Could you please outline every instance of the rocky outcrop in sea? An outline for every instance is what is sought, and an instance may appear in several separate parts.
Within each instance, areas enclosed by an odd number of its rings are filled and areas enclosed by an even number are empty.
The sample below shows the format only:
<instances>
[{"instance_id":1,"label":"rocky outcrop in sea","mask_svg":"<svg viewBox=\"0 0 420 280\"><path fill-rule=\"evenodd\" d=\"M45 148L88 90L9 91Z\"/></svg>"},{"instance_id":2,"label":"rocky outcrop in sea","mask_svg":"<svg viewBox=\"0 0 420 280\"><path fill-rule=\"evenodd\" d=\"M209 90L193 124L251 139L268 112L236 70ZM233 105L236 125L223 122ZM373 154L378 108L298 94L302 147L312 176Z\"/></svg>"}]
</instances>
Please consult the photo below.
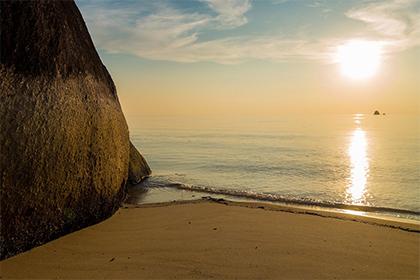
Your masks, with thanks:
<instances>
[{"instance_id":1,"label":"rocky outcrop in sea","mask_svg":"<svg viewBox=\"0 0 420 280\"><path fill-rule=\"evenodd\" d=\"M0 28L1 32L0 49L0 156L1 234L0 239L1 259L46 242L63 234L100 221L114 213L118 208L125 195L125 187L128 177L130 152L135 153L130 147L128 127L121 109L114 84L109 73L100 60L79 10L73 1L0 1ZM136 179L146 176L151 172L144 159L134 167L139 169Z\"/></svg>"}]
</instances>

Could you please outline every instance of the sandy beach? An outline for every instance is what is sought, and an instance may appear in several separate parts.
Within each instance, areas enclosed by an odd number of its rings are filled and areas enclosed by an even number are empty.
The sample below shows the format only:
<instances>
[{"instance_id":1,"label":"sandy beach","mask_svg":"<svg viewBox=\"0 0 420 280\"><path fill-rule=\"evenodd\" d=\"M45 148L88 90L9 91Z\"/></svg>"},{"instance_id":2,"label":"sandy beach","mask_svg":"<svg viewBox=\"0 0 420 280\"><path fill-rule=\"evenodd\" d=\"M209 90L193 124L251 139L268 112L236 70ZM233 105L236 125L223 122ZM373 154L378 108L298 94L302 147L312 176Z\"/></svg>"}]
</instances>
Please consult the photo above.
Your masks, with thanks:
<instances>
[{"instance_id":1,"label":"sandy beach","mask_svg":"<svg viewBox=\"0 0 420 280\"><path fill-rule=\"evenodd\" d=\"M292 208L251 203L200 200L191 202L154 204L137 207L123 207L111 218L101 223L81 230L1 262L1 279L29 278L48 279L206 279L288 279L292 278L319 279L367 278L386 279L418 279L420 275L420 241L419 226L346 215L328 214L322 212L301 210Z\"/></svg>"}]
</instances>

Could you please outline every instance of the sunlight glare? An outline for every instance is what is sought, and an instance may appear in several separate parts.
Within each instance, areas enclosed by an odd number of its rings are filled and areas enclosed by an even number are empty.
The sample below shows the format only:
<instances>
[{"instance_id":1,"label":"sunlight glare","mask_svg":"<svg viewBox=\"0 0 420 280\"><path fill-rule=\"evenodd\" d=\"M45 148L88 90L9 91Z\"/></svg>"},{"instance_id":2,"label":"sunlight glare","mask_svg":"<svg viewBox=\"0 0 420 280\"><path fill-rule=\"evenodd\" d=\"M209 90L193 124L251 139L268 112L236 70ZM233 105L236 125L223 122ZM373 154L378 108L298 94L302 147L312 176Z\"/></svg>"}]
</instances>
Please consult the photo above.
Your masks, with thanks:
<instances>
[{"instance_id":1,"label":"sunlight glare","mask_svg":"<svg viewBox=\"0 0 420 280\"><path fill-rule=\"evenodd\" d=\"M351 40L344 44L339 46L335 55L335 60L339 63L342 74L347 77L353 79L366 79L371 77L377 72L381 62L382 56L382 45L380 42L361 40Z\"/></svg>"},{"instance_id":2,"label":"sunlight glare","mask_svg":"<svg viewBox=\"0 0 420 280\"><path fill-rule=\"evenodd\" d=\"M348 152L350 158L351 168L350 185L347 191L351 202L356 203L362 203L366 189L366 186L369 169L369 165L367 157L367 145L366 134L362 129L358 128L353 132Z\"/></svg>"}]
</instances>

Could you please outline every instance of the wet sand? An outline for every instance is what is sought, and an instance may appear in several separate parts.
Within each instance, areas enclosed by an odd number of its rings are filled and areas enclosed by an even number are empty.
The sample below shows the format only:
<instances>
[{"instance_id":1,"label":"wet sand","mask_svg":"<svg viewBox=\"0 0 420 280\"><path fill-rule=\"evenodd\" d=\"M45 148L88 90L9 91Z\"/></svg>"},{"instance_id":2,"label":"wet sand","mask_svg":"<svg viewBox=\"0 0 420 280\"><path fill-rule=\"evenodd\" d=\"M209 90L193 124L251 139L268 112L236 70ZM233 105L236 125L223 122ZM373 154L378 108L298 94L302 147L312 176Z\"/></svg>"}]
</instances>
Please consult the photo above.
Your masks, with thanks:
<instances>
[{"instance_id":1,"label":"wet sand","mask_svg":"<svg viewBox=\"0 0 420 280\"><path fill-rule=\"evenodd\" d=\"M168 203L122 208L111 218L101 223L68 235L27 252L0 262L2 279L20 278L57 279L140 279L261 279L320 278L324 279L363 278L390 279L420 279L420 227L415 225L308 210L262 204L202 200L182 203Z\"/></svg>"}]
</instances>

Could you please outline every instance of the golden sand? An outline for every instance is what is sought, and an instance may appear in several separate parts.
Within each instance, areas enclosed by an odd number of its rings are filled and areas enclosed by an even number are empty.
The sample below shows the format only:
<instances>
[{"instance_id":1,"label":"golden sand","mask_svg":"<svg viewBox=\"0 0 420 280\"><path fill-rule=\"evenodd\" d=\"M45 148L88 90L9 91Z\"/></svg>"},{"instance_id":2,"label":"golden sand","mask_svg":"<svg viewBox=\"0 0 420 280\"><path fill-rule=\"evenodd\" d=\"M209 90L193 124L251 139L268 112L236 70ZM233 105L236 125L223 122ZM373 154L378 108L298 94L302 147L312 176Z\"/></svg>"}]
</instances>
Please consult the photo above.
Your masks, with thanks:
<instances>
[{"instance_id":1,"label":"golden sand","mask_svg":"<svg viewBox=\"0 0 420 280\"><path fill-rule=\"evenodd\" d=\"M73 233L14 257L0 263L2 279L24 278L119 279L274 279L307 278L338 279L348 278L405 279L420 279L420 241L419 226L344 215L331 215L319 212L251 203L226 202L220 203L201 200L196 202L155 204L136 208L122 208L111 218L101 223Z\"/></svg>"}]
</instances>

